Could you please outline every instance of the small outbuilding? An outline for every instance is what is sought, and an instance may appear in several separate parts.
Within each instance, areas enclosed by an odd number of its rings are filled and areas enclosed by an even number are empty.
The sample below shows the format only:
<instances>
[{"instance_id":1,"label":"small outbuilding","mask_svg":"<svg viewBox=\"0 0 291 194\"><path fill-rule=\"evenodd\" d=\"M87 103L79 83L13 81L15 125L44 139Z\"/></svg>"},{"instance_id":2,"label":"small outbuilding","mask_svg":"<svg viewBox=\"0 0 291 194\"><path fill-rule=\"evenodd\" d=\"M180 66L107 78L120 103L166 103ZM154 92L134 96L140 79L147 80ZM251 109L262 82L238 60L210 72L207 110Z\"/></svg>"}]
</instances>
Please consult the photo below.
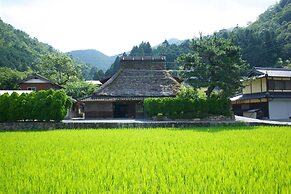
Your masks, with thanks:
<instances>
[{"instance_id":1,"label":"small outbuilding","mask_svg":"<svg viewBox=\"0 0 291 194\"><path fill-rule=\"evenodd\" d=\"M63 86L59 85L48 79L38 74L32 74L32 75L23 80L19 82L19 87L20 85L21 90L31 90L35 91L44 90L50 90L48 89L58 90L63 88Z\"/></svg>"},{"instance_id":2,"label":"small outbuilding","mask_svg":"<svg viewBox=\"0 0 291 194\"><path fill-rule=\"evenodd\" d=\"M145 98L154 97L175 97L180 89L180 83L170 75L170 74L165 68L166 57L156 57L149 56L139 57L128 57L121 57L121 66L117 73L104 83L93 95L80 99L81 102L85 103L85 118L143 118L144 114L143 103Z\"/></svg>"},{"instance_id":3,"label":"small outbuilding","mask_svg":"<svg viewBox=\"0 0 291 194\"><path fill-rule=\"evenodd\" d=\"M54 82L49 79L38 74L32 74L25 79L19 82L19 85L21 89L21 91L27 91L27 93L33 91L37 92L37 91L53 89L51 90L57 90L64 89L64 87ZM77 100L72 98L73 105L70 111L69 109L66 116L66 118L72 118L83 117L83 103Z\"/></svg>"}]
</instances>

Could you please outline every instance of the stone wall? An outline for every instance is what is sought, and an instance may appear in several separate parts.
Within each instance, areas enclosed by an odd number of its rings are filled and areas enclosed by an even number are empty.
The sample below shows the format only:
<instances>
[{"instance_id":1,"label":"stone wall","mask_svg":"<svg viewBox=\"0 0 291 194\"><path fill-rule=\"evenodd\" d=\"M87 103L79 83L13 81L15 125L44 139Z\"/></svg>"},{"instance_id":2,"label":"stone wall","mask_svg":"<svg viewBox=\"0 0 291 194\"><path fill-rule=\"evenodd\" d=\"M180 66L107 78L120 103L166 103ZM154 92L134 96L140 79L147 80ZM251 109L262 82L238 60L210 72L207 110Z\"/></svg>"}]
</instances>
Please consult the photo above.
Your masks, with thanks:
<instances>
[{"instance_id":1,"label":"stone wall","mask_svg":"<svg viewBox=\"0 0 291 194\"><path fill-rule=\"evenodd\" d=\"M43 130L68 129L99 129L122 128L179 128L202 127L214 126L237 125L245 125L245 123L238 122L231 120L225 121L157 121L135 122L122 123L114 122L95 122L97 123L91 122L71 122L67 123L61 122L14 122L0 123L0 131L32 131Z\"/></svg>"}]
</instances>

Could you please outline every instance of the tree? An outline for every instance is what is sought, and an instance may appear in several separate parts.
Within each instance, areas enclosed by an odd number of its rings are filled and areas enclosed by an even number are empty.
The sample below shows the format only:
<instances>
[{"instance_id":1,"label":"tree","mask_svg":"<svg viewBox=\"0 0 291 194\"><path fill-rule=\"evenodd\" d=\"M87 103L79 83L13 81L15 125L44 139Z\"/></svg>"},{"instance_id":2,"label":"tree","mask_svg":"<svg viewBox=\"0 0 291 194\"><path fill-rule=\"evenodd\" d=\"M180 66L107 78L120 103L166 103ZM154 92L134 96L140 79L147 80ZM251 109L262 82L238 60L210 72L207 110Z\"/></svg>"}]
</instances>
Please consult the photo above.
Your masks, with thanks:
<instances>
[{"instance_id":1,"label":"tree","mask_svg":"<svg viewBox=\"0 0 291 194\"><path fill-rule=\"evenodd\" d=\"M57 53L57 51L49 45L40 42L35 38L31 38L29 35L22 31L17 29L1 20L1 17L0 20L0 67L6 67L20 71L26 71L33 68L32 63L46 53Z\"/></svg>"},{"instance_id":2,"label":"tree","mask_svg":"<svg viewBox=\"0 0 291 194\"><path fill-rule=\"evenodd\" d=\"M143 42L138 46L134 46L132 49L130 53L130 56L151 56L153 53L153 51L149 42Z\"/></svg>"},{"instance_id":3,"label":"tree","mask_svg":"<svg viewBox=\"0 0 291 194\"><path fill-rule=\"evenodd\" d=\"M96 85L88 83L84 81L79 81L77 82L71 82L66 85L65 91L67 95L72 97L76 99L93 94L96 91L97 87Z\"/></svg>"},{"instance_id":4,"label":"tree","mask_svg":"<svg viewBox=\"0 0 291 194\"><path fill-rule=\"evenodd\" d=\"M64 85L68 82L76 81L82 78L81 66L79 65L74 64L72 59L69 56L56 54L46 54L48 55L44 55L36 65L38 73L46 77L60 85Z\"/></svg>"},{"instance_id":5,"label":"tree","mask_svg":"<svg viewBox=\"0 0 291 194\"><path fill-rule=\"evenodd\" d=\"M98 71L94 73L93 78L93 80L99 80L103 79L105 75L103 71L102 70L98 70Z\"/></svg>"},{"instance_id":6,"label":"tree","mask_svg":"<svg viewBox=\"0 0 291 194\"><path fill-rule=\"evenodd\" d=\"M190 86L181 85L181 88L177 96L178 98L185 99L191 99L195 100L199 98L197 90L196 90Z\"/></svg>"},{"instance_id":7,"label":"tree","mask_svg":"<svg viewBox=\"0 0 291 194\"><path fill-rule=\"evenodd\" d=\"M29 72L20 72L16 70L5 67L0 67L0 89L3 90L9 90L18 89L19 86L18 85L19 81L26 77L28 73Z\"/></svg>"},{"instance_id":8,"label":"tree","mask_svg":"<svg viewBox=\"0 0 291 194\"><path fill-rule=\"evenodd\" d=\"M246 69L247 65L241 58L240 49L231 42L231 40L219 38L215 36L207 36L192 40L192 52L182 55L177 59L182 66L185 71L184 76L194 88L199 88L206 87L207 89L206 94L208 98L213 92L215 88L220 89L224 95L229 96L233 95L241 87L240 76L242 71Z\"/></svg>"},{"instance_id":9,"label":"tree","mask_svg":"<svg viewBox=\"0 0 291 194\"><path fill-rule=\"evenodd\" d=\"M117 56L114 62L111 66L110 69L107 70L105 74L105 77L109 77L116 73L119 69L121 65L120 62L120 58L121 57Z\"/></svg>"}]
</instances>

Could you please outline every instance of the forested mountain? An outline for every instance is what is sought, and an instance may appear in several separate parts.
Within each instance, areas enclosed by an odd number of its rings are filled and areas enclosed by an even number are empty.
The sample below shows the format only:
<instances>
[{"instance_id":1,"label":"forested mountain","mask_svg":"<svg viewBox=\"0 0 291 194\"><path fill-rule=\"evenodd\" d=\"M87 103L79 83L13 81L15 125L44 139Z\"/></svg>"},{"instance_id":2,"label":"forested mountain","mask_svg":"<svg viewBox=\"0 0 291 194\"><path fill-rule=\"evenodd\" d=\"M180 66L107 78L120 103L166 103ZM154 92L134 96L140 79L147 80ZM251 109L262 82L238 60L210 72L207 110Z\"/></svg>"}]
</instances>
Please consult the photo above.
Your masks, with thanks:
<instances>
[{"instance_id":1,"label":"forested mountain","mask_svg":"<svg viewBox=\"0 0 291 194\"><path fill-rule=\"evenodd\" d=\"M49 45L44 43L39 42L36 38L32 38L24 32L16 29L12 26L3 22L0 17L0 67L6 67L22 71L25 71L31 68L33 69L32 64L44 54L56 53L59 52Z\"/></svg>"},{"instance_id":2,"label":"forested mountain","mask_svg":"<svg viewBox=\"0 0 291 194\"><path fill-rule=\"evenodd\" d=\"M74 61L67 55L58 51L51 46L40 42L36 38L32 38L24 32L16 29L12 26L5 23L0 18L0 90L7 90L18 89L18 82L22 79L33 73L37 73L46 77L57 83L65 86L67 94L68 94L76 98L91 94L97 87L83 81L86 78L98 78L98 76L103 76L103 72L101 72L96 68L90 67L87 65L78 63Z\"/></svg>"},{"instance_id":3,"label":"forested mountain","mask_svg":"<svg viewBox=\"0 0 291 194\"><path fill-rule=\"evenodd\" d=\"M280 2L272 6L262 14L258 18L255 22L246 27L237 27L230 31L228 30L221 30L216 34L221 37L233 39L236 44L241 48L243 57L251 66L280 67L290 63L291 53L291 5L290 0L281 0Z\"/></svg>"},{"instance_id":4,"label":"forested mountain","mask_svg":"<svg viewBox=\"0 0 291 194\"><path fill-rule=\"evenodd\" d=\"M169 44L173 44L180 45L183 41L176 38L172 38L167 40Z\"/></svg>"},{"instance_id":5,"label":"forested mountain","mask_svg":"<svg viewBox=\"0 0 291 194\"><path fill-rule=\"evenodd\" d=\"M108 56L99 51L92 49L88 49L90 50L78 50L72 51L67 54L71 55L74 59L77 59L83 62L84 63L89 64L93 67L96 67L97 69L105 71L110 68L111 65L114 61L116 57L114 56Z\"/></svg>"},{"instance_id":6,"label":"forested mountain","mask_svg":"<svg viewBox=\"0 0 291 194\"><path fill-rule=\"evenodd\" d=\"M170 44L166 39L163 43L153 48L151 46L149 42L143 42L139 45L134 46L128 55L131 56L151 56L149 55L158 56L166 56L166 68L168 69L175 70L179 68L175 60L182 54L184 53L188 53L190 50L190 40L187 40L179 42L174 43ZM119 58L116 58L115 62L111 65L110 69L107 70L105 74L106 77L113 75L119 68L120 66ZM127 55L125 52L123 55Z\"/></svg>"},{"instance_id":7,"label":"forested mountain","mask_svg":"<svg viewBox=\"0 0 291 194\"><path fill-rule=\"evenodd\" d=\"M250 64L250 67L254 66L273 67L283 67L287 66L291 67L291 0L281 0L280 2L272 6L259 16L257 20L246 27L238 27L220 30L220 31L212 35L222 38L227 38L232 39L235 44L241 48L242 57L246 62ZM187 40L179 42L174 39L172 40L166 40L161 44L152 48L151 47L149 42L143 42L138 46L133 47L129 55L133 56L156 55L162 55L166 56L167 61L166 65L167 69L178 69L179 67L175 61L179 55L190 52L191 50L191 40ZM120 64L116 60L111 67L106 73L106 75L111 75L118 70Z\"/></svg>"},{"instance_id":8,"label":"forested mountain","mask_svg":"<svg viewBox=\"0 0 291 194\"><path fill-rule=\"evenodd\" d=\"M2 79L0 85L0 89L15 89L17 81L13 81L15 82L12 88L8 83L9 81L8 77L18 77L13 80L21 79L28 74L36 72L42 75L46 75L46 72L38 67L44 58L51 57L57 57L59 62L62 59L66 59L70 63L77 68L81 68L82 74L78 77L81 79L101 79L104 75L103 71L96 67L89 65L84 64L80 65L83 61L70 61L70 60L67 54L58 51L51 46L47 44L39 42L36 38L32 38L26 33L20 30L15 29L13 26L4 22L0 19L0 67L2 72L0 72L0 77L4 79ZM114 61L114 57L110 58L97 51L87 51L93 55L98 55L102 59L100 63L104 63L107 65L106 69ZM15 72L13 75L9 69L13 69ZM5 87L2 85L6 85Z\"/></svg>"},{"instance_id":9,"label":"forested mountain","mask_svg":"<svg viewBox=\"0 0 291 194\"><path fill-rule=\"evenodd\" d=\"M255 22L250 24L246 27L237 27L227 30L222 30L214 34L214 36L232 39L241 49L242 56L251 66L280 67L290 65L291 51L291 0L281 0L280 2L272 6L262 14L258 18ZM47 44L39 42L36 38L32 38L24 32L16 29L12 26L5 23L0 18L0 67L6 67L22 71L37 71L36 65L43 56L50 54L61 55L65 55ZM107 70L106 76L110 76L116 72L120 65L119 58L113 57L109 57L96 50L81 50L68 53L86 64L82 66L83 79L102 79L105 74L100 70ZM176 39L170 39L155 47L151 47L150 42L143 42L139 45L133 47L129 55L134 56L153 55L157 56L162 55L166 56L167 60L167 69L178 69L179 67L175 61L180 55L191 51L191 40L179 41Z\"/></svg>"}]
</instances>

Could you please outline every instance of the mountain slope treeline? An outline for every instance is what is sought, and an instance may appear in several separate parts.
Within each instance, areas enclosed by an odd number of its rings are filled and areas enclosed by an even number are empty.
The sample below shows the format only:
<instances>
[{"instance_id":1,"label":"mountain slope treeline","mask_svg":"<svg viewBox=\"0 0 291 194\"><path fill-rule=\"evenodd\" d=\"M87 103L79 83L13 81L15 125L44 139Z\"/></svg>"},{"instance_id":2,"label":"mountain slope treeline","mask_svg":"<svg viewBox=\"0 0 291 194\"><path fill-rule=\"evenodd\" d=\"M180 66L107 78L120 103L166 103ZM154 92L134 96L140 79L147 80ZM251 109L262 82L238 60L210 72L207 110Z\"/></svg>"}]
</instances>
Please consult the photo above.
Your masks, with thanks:
<instances>
[{"instance_id":1,"label":"mountain slope treeline","mask_svg":"<svg viewBox=\"0 0 291 194\"><path fill-rule=\"evenodd\" d=\"M47 44L39 42L36 38L32 38L24 32L20 30L15 29L14 27L9 24L4 23L0 17L0 67L7 67L13 69L21 71L25 71L29 69L33 69L33 63L43 55L47 54L58 53L58 51L51 46Z\"/></svg>"},{"instance_id":2,"label":"mountain slope treeline","mask_svg":"<svg viewBox=\"0 0 291 194\"><path fill-rule=\"evenodd\" d=\"M232 39L235 45L240 46L242 57L246 62L250 64L250 67L256 66L271 67L281 67L286 66L291 63L291 0L282 0L279 2L272 6L259 16L257 20L246 27L236 27L231 30L223 29L213 35L221 38ZM168 69L179 69L179 65L175 62L178 56L182 54L189 53L191 50L191 40L187 40L183 41L178 44L170 44L166 39L164 42L156 47L150 48L150 43L143 42L138 46L134 46L129 55L134 56L141 56L145 55L144 50L151 51L145 53L151 55L162 55L166 56L167 61L166 65ZM120 65L117 59L106 73L107 76L112 74L117 71L117 70Z\"/></svg>"},{"instance_id":3,"label":"mountain slope treeline","mask_svg":"<svg viewBox=\"0 0 291 194\"><path fill-rule=\"evenodd\" d=\"M66 54L58 51L51 46L40 42L36 38L32 38L24 32L16 29L9 24L4 23L0 18L0 90L10 90L19 88L18 82L33 73L37 73L48 78L53 81L64 86L65 86L67 94L71 95L72 97L77 98L91 94L97 87L84 81L84 77L88 77L98 75L98 69L94 69L86 65L75 61ZM89 75L90 72L93 75Z\"/></svg>"},{"instance_id":4,"label":"mountain slope treeline","mask_svg":"<svg viewBox=\"0 0 291 194\"><path fill-rule=\"evenodd\" d=\"M259 16L257 20L246 27L235 27L232 31L224 30L219 31L217 35L224 38L231 38L241 49L242 53L242 57L252 66L277 67L281 67L286 64L290 63L291 53L291 5L290 0L281 0L280 2L272 6Z\"/></svg>"},{"instance_id":5,"label":"mountain slope treeline","mask_svg":"<svg viewBox=\"0 0 291 194\"><path fill-rule=\"evenodd\" d=\"M241 48L242 58L248 62L252 68L252 66L282 67L290 64L291 52L291 0L282 0L272 6L259 16L257 20L246 27L236 27L231 30L222 30L214 34L214 36L231 39ZM39 42L36 38L32 38L24 32L16 29L12 26L3 22L0 17L0 67L5 67L23 72L24 71L37 71L37 64L43 56L52 54L55 55L66 55L58 51L51 46L47 44ZM142 42L139 46L134 46L129 55L133 56L142 55L164 55L167 59L167 69L180 69L175 61L180 55L191 51L191 40L186 40L178 44L173 44L169 41L165 40L162 44L152 48L149 42ZM82 65L82 71L83 79L100 79L105 76L102 70L106 69L105 64L113 63L105 75L110 76L116 72L120 65L118 57L108 62L108 57L103 55L97 51L92 50L79 53L80 62L73 61L75 64L84 61L87 65ZM93 55L98 55L102 58L101 62L94 64L93 63L98 58L92 58ZM93 59L88 61L88 56ZM71 55L77 54L72 52Z\"/></svg>"}]
</instances>

